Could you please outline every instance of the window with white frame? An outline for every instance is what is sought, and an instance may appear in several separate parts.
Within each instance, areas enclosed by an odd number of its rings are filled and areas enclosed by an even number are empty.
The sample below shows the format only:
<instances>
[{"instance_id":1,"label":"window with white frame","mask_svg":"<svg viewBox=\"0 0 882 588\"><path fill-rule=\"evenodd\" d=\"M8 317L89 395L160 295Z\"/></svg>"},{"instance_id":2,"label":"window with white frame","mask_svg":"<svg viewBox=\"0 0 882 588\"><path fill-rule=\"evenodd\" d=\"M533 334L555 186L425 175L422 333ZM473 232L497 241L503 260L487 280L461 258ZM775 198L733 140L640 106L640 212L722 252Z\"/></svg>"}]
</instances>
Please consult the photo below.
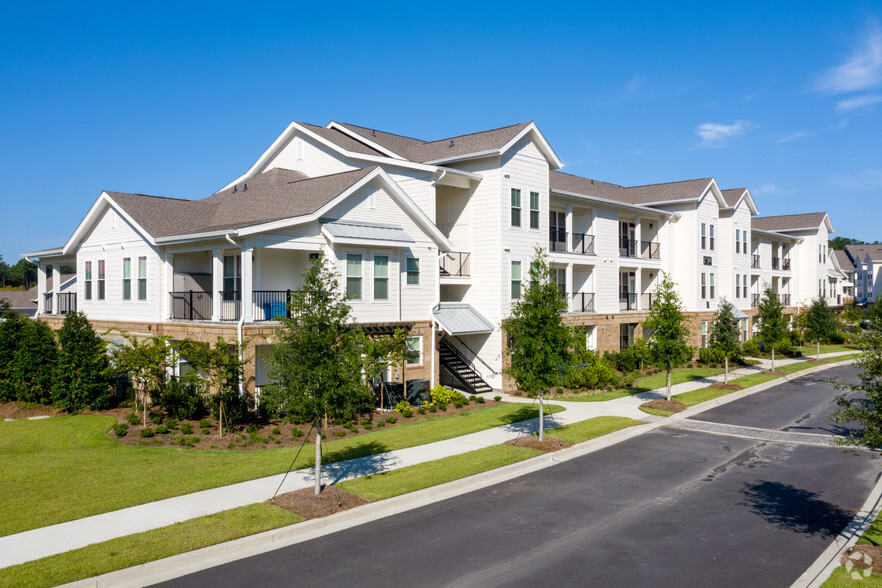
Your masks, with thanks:
<instances>
[{"instance_id":1,"label":"window with white frame","mask_svg":"<svg viewBox=\"0 0 882 588\"><path fill-rule=\"evenodd\" d=\"M706 273L701 273L700 289L701 295L701 299L705 299L707 298L706 293Z\"/></svg>"},{"instance_id":2,"label":"window with white frame","mask_svg":"<svg viewBox=\"0 0 882 588\"><path fill-rule=\"evenodd\" d=\"M748 236L747 230L743 230L742 233L742 249L744 254L747 254L748 252L747 242Z\"/></svg>"},{"instance_id":3,"label":"window with white frame","mask_svg":"<svg viewBox=\"0 0 882 588\"><path fill-rule=\"evenodd\" d=\"M418 336L407 337L406 342L407 349L406 350L406 361L407 365L418 365L422 363L422 337Z\"/></svg>"},{"instance_id":4,"label":"window with white frame","mask_svg":"<svg viewBox=\"0 0 882 588\"><path fill-rule=\"evenodd\" d=\"M633 344L634 340L636 323L622 323L620 326L620 350L626 349L628 347Z\"/></svg>"},{"instance_id":5,"label":"window with white frame","mask_svg":"<svg viewBox=\"0 0 882 588\"><path fill-rule=\"evenodd\" d=\"M709 298L714 300L715 296L715 274L710 272L709 277L710 294Z\"/></svg>"},{"instance_id":6,"label":"window with white frame","mask_svg":"<svg viewBox=\"0 0 882 588\"><path fill-rule=\"evenodd\" d=\"M709 224L709 248L710 250L714 250L715 246L715 225L711 224L710 226Z\"/></svg>"},{"instance_id":7,"label":"window with white frame","mask_svg":"<svg viewBox=\"0 0 882 588\"><path fill-rule=\"evenodd\" d=\"M708 321L701 321L701 348L707 348L708 340Z\"/></svg>"},{"instance_id":8,"label":"window with white frame","mask_svg":"<svg viewBox=\"0 0 882 588\"><path fill-rule=\"evenodd\" d=\"M92 261L87 261L83 263L85 266L84 271L85 275L84 286L84 296L86 300L92 300Z\"/></svg>"},{"instance_id":9,"label":"window with white frame","mask_svg":"<svg viewBox=\"0 0 882 588\"><path fill-rule=\"evenodd\" d=\"M735 298L737 299L741 298L740 289L740 277L737 273L735 276Z\"/></svg>"},{"instance_id":10,"label":"window with white frame","mask_svg":"<svg viewBox=\"0 0 882 588\"><path fill-rule=\"evenodd\" d=\"M388 300L388 256L380 255L373 256L373 279L374 283L373 292L373 298L376 300Z\"/></svg>"},{"instance_id":11,"label":"window with white frame","mask_svg":"<svg viewBox=\"0 0 882 588\"><path fill-rule=\"evenodd\" d=\"M592 326L585 326L586 345L586 349L593 351L597 351L597 327L592 325Z\"/></svg>"},{"instance_id":12,"label":"window with white frame","mask_svg":"<svg viewBox=\"0 0 882 588\"><path fill-rule=\"evenodd\" d=\"M518 300L521 296L521 281L522 277L521 268L521 261L511 261L511 289L510 291L512 300Z\"/></svg>"},{"instance_id":13,"label":"window with white frame","mask_svg":"<svg viewBox=\"0 0 882 588\"><path fill-rule=\"evenodd\" d=\"M147 300L147 256L142 256L138 258L138 300L143 301Z\"/></svg>"},{"instance_id":14,"label":"window with white frame","mask_svg":"<svg viewBox=\"0 0 882 588\"><path fill-rule=\"evenodd\" d=\"M736 229L735 233L735 237L736 253L740 253L740 230Z\"/></svg>"},{"instance_id":15,"label":"window with white frame","mask_svg":"<svg viewBox=\"0 0 882 588\"><path fill-rule=\"evenodd\" d=\"M97 300L104 300L106 292L105 287L105 260L98 260L97 291Z\"/></svg>"},{"instance_id":16,"label":"window with white frame","mask_svg":"<svg viewBox=\"0 0 882 588\"><path fill-rule=\"evenodd\" d=\"M362 260L362 255L358 254L346 254L346 293L349 298L355 300L362 300L362 279L363 275Z\"/></svg>"},{"instance_id":17,"label":"window with white frame","mask_svg":"<svg viewBox=\"0 0 882 588\"><path fill-rule=\"evenodd\" d=\"M748 325L749 319L745 318L740 320L740 327L741 343L746 342L749 338L749 327Z\"/></svg>"},{"instance_id":18,"label":"window with white frame","mask_svg":"<svg viewBox=\"0 0 882 588\"><path fill-rule=\"evenodd\" d=\"M521 190L513 188L511 190L511 227L521 227Z\"/></svg>"},{"instance_id":19,"label":"window with white frame","mask_svg":"<svg viewBox=\"0 0 882 588\"><path fill-rule=\"evenodd\" d=\"M406 258L406 284L411 285L420 285L420 260L417 258Z\"/></svg>"},{"instance_id":20,"label":"window with white frame","mask_svg":"<svg viewBox=\"0 0 882 588\"><path fill-rule=\"evenodd\" d=\"M132 299L131 268L131 258L126 257L122 261L122 271L123 275L122 280L122 298L124 301L128 301Z\"/></svg>"},{"instance_id":21,"label":"window with white frame","mask_svg":"<svg viewBox=\"0 0 882 588\"><path fill-rule=\"evenodd\" d=\"M530 192L530 229L538 229L540 220L539 209L539 192Z\"/></svg>"},{"instance_id":22,"label":"window with white frame","mask_svg":"<svg viewBox=\"0 0 882 588\"><path fill-rule=\"evenodd\" d=\"M241 290L241 255L224 256L223 279L223 299L227 301L236 300L238 294Z\"/></svg>"},{"instance_id":23,"label":"window with white frame","mask_svg":"<svg viewBox=\"0 0 882 588\"><path fill-rule=\"evenodd\" d=\"M705 223L701 223L701 230L700 234L701 242L701 249L704 250L706 249L706 225Z\"/></svg>"},{"instance_id":24,"label":"window with white frame","mask_svg":"<svg viewBox=\"0 0 882 588\"><path fill-rule=\"evenodd\" d=\"M748 298L748 277L745 273L745 275L742 275L743 295L744 299Z\"/></svg>"}]
</instances>

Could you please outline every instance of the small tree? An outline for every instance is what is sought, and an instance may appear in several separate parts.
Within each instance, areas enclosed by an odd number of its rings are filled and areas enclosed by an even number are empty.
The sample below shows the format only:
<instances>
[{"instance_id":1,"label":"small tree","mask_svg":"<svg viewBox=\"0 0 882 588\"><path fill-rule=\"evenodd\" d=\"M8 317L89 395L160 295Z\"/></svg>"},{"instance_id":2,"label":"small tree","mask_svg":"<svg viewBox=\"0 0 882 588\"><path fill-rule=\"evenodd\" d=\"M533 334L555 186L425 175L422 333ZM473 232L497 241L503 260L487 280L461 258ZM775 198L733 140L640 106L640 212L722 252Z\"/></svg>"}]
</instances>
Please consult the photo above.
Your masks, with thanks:
<instances>
[{"instance_id":1,"label":"small tree","mask_svg":"<svg viewBox=\"0 0 882 588\"><path fill-rule=\"evenodd\" d=\"M25 318L21 332L21 338L15 351L11 368L11 375L16 391L17 400L41 404L48 404L51 398L53 375L56 364L58 351L54 331L43 321Z\"/></svg>"},{"instance_id":2,"label":"small tree","mask_svg":"<svg viewBox=\"0 0 882 588\"><path fill-rule=\"evenodd\" d=\"M60 345L53 389L53 403L64 411L75 413L85 409L100 409L109 406L112 395L112 378L110 372L106 341L97 334L84 314L80 312L67 313L58 335Z\"/></svg>"},{"instance_id":3,"label":"small tree","mask_svg":"<svg viewBox=\"0 0 882 588\"><path fill-rule=\"evenodd\" d=\"M817 353L816 359L820 360L820 345L822 340L827 341L838 331L838 321L834 311L828 306L825 299L819 297L814 300L804 316L806 334L809 339L816 339Z\"/></svg>"},{"instance_id":4,"label":"small tree","mask_svg":"<svg viewBox=\"0 0 882 588\"><path fill-rule=\"evenodd\" d=\"M787 336L787 320L783 313L783 306L777 295L771 287L767 286L758 305L757 316L759 323L758 335L765 345L771 347L771 369L774 370L776 346L782 342ZM789 339L787 344L789 348Z\"/></svg>"},{"instance_id":5,"label":"small tree","mask_svg":"<svg viewBox=\"0 0 882 588\"><path fill-rule=\"evenodd\" d=\"M295 414L316 426L315 495L321 494L321 452L322 418L350 418L371 406L371 394L361 375L361 353L356 332L351 324L351 310L338 284L337 273L322 253L311 264L304 275L304 283L295 293L294 300L302 302L299 306L292 305L290 318L281 318L283 328L280 334L280 343L275 346L270 361L269 379L273 382L265 390L263 400L269 411L279 414Z\"/></svg>"},{"instance_id":6,"label":"small tree","mask_svg":"<svg viewBox=\"0 0 882 588\"><path fill-rule=\"evenodd\" d=\"M224 408L225 402L229 404L239 397L237 388L245 361L239 357L237 343L227 342L223 337L219 337L213 347L205 343L186 340L180 344L181 351L190 363L195 373L203 379L218 409L219 437L223 438Z\"/></svg>"},{"instance_id":7,"label":"small tree","mask_svg":"<svg viewBox=\"0 0 882 588\"><path fill-rule=\"evenodd\" d=\"M683 312L683 305L675 284L667 273L663 272L661 281L657 290L657 298L643 323L643 332L651 332L650 340L650 352L653 363L665 368L667 373L667 400L671 398L672 367L680 365L689 360L692 351L686 342L690 331L686 325L687 319Z\"/></svg>"},{"instance_id":8,"label":"small tree","mask_svg":"<svg viewBox=\"0 0 882 588\"><path fill-rule=\"evenodd\" d=\"M741 353L738 325L735 315L735 306L724 297L720 302L717 312L711 324L709 340L709 348L723 351L725 359L724 383L728 383L728 365L730 357L735 357Z\"/></svg>"},{"instance_id":9,"label":"small tree","mask_svg":"<svg viewBox=\"0 0 882 588\"><path fill-rule=\"evenodd\" d=\"M543 250L537 246L530 270L530 284L522 298L513 304L510 316L503 321L503 327L512 340L511 365L502 372L513 377L519 387L529 394L538 396L540 405L539 440L543 440L544 419L543 394L561 381L561 368L570 364L568 347L572 339L571 329L564 324L562 317L567 305L555 282L553 271Z\"/></svg>"},{"instance_id":10,"label":"small tree","mask_svg":"<svg viewBox=\"0 0 882 588\"><path fill-rule=\"evenodd\" d=\"M835 443L852 447L865 447L871 449L882 447L882 311L882 305L876 304L869 308L870 321L869 329L858 337L858 344L864 353L856 359L855 363L862 371L858 376L860 383L856 385L848 385L838 379L830 382L839 389L861 392L866 398L850 399L844 396L836 398L839 409L829 416L834 422L858 422L861 426L860 430L851 432L843 439L835 439Z\"/></svg>"},{"instance_id":11,"label":"small tree","mask_svg":"<svg viewBox=\"0 0 882 588\"><path fill-rule=\"evenodd\" d=\"M396 367L401 367L403 372L407 358L407 332L403 329L397 327L392 335L383 335L371 338L361 334L360 346L363 350L364 373L369 379L379 379L380 393L380 406L385 406L385 387L383 377L384 372L389 366Z\"/></svg>"},{"instance_id":12,"label":"small tree","mask_svg":"<svg viewBox=\"0 0 882 588\"><path fill-rule=\"evenodd\" d=\"M0 401L7 401L17 399L15 381L12 373L15 354L22 337L22 332L26 323L27 318L18 314L11 310L6 310L0 318Z\"/></svg>"},{"instance_id":13,"label":"small tree","mask_svg":"<svg viewBox=\"0 0 882 588\"><path fill-rule=\"evenodd\" d=\"M133 384L136 395L136 404L140 403L143 411L142 422L147 426L147 402L158 398L165 384L169 370L175 365L175 348L169 344L170 336L152 336L141 341L123 331L123 335L129 345L114 347L111 353L111 362L117 372L124 372L128 374Z\"/></svg>"}]
</instances>

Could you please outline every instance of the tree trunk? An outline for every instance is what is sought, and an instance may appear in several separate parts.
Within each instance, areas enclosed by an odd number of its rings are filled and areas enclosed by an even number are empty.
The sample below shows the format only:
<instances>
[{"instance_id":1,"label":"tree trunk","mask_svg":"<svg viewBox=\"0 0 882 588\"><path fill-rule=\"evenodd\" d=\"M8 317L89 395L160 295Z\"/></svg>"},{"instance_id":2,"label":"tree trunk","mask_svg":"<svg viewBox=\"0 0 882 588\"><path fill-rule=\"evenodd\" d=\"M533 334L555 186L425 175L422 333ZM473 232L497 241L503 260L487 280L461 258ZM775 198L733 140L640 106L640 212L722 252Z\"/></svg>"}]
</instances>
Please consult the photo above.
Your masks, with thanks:
<instances>
[{"instance_id":1,"label":"tree trunk","mask_svg":"<svg viewBox=\"0 0 882 588\"><path fill-rule=\"evenodd\" d=\"M541 442L543 441L544 425L544 418L543 395L541 391L539 394L539 441Z\"/></svg>"},{"instance_id":2,"label":"tree trunk","mask_svg":"<svg viewBox=\"0 0 882 588\"><path fill-rule=\"evenodd\" d=\"M667 400L669 401L671 400L672 384L672 365L669 363L667 366L666 382L667 392Z\"/></svg>"},{"instance_id":3,"label":"tree trunk","mask_svg":"<svg viewBox=\"0 0 882 588\"><path fill-rule=\"evenodd\" d=\"M143 426L147 426L147 417L146 400L147 394L146 389L142 388L141 395L142 409L143 415L142 422Z\"/></svg>"},{"instance_id":4,"label":"tree trunk","mask_svg":"<svg viewBox=\"0 0 882 588\"><path fill-rule=\"evenodd\" d=\"M728 384L728 354L726 354L725 357L725 367L724 384Z\"/></svg>"},{"instance_id":5,"label":"tree trunk","mask_svg":"<svg viewBox=\"0 0 882 588\"><path fill-rule=\"evenodd\" d=\"M776 346L772 345L771 362L771 370L769 371L774 371L775 365L775 347Z\"/></svg>"},{"instance_id":6,"label":"tree trunk","mask_svg":"<svg viewBox=\"0 0 882 588\"><path fill-rule=\"evenodd\" d=\"M219 439L223 439L223 401L221 398L219 401Z\"/></svg>"},{"instance_id":7,"label":"tree trunk","mask_svg":"<svg viewBox=\"0 0 882 588\"><path fill-rule=\"evenodd\" d=\"M820 361L820 339L817 340L817 345L816 360Z\"/></svg>"},{"instance_id":8,"label":"tree trunk","mask_svg":"<svg viewBox=\"0 0 882 588\"><path fill-rule=\"evenodd\" d=\"M316 426L315 453L315 483L314 494L318 496L321 492L321 446L322 426L321 419Z\"/></svg>"}]
</instances>

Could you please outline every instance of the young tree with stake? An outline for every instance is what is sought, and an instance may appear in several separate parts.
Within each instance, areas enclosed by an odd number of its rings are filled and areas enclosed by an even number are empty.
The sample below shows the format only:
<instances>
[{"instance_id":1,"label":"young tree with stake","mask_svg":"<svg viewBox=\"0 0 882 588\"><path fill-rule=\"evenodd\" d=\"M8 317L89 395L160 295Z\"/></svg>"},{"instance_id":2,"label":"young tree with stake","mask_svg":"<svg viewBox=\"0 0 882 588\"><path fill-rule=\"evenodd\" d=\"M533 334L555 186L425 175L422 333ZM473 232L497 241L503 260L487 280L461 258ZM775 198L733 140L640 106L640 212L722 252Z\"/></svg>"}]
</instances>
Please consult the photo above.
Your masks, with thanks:
<instances>
[{"instance_id":1,"label":"young tree with stake","mask_svg":"<svg viewBox=\"0 0 882 588\"><path fill-rule=\"evenodd\" d=\"M771 370L774 370L776 345L787 337L787 320L783 313L783 305L772 288L767 286L759 303L756 316L760 321L758 335L766 346L771 346Z\"/></svg>"},{"instance_id":2,"label":"young tree with stake","mask_svg":"<svg viewBox=\"0 0 882 588\"><path fill-rule=\"evenodd\" d=\"M663 272L661 281L657 290L656 298L643 323L643 331L651 333L649 340L652 362L666 369L667 400L671 399L672 367L680 365L689 360L692 350L687 343L689 332L686 322L687 318L683 312L683 305L675 284L667 273Z\"/></svg>"},{"instance_id":3,"label":"young tree with stake","mask_svg":"<svg viewBox=\"0 0 882 588\"><path fill-rule=\"evenodd\" d=\"M709 347L724 352L725 362L724 383L728 384L728 376L729 358L741 354L741 346L739 342L739 334L734 305L723 297L720 302L717 313L711 325Z\"/></svg>"}]
</instances>

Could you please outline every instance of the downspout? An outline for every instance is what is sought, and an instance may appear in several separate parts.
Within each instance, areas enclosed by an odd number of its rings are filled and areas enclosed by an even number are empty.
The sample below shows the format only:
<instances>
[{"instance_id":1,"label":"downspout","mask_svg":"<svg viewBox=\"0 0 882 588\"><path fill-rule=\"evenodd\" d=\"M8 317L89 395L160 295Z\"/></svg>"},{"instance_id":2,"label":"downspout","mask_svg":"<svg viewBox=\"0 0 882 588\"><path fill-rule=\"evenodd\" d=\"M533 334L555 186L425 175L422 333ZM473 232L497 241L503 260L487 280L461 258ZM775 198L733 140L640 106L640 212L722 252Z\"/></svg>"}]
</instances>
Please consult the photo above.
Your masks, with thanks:
<instances>
[{"instance_id":1,"label":"downspout","mask_svg":"<svg viewBox=\"0 0 882 588\"><path fill-rule=\"evenodd\" d=\"M447 256L447 252L441 252L439 247L439 252L436 259L435 268L435 298L430 312L431 326L431 358L430 381L430 387L434 387L435 383L436 347L436 321L434 315L434 311L440 308L440 262L443 257Z\"/></svg>"},{"instance_id":2,"label":"downspout","mask_svg":"<svg viewBox=\"0 0 882 588\"><path fill-rule=\"evenodd\" d=\"M243 326L245 317L244 308L240 308L240 318L237 325L237 339L238 357L240 365L243 363ZM239 378L239 390L240 398L244 398L244 372ZM225 239L241 251L243 246L234 241L229 234L225 234Z\"/></svg>"}]
</instances>

